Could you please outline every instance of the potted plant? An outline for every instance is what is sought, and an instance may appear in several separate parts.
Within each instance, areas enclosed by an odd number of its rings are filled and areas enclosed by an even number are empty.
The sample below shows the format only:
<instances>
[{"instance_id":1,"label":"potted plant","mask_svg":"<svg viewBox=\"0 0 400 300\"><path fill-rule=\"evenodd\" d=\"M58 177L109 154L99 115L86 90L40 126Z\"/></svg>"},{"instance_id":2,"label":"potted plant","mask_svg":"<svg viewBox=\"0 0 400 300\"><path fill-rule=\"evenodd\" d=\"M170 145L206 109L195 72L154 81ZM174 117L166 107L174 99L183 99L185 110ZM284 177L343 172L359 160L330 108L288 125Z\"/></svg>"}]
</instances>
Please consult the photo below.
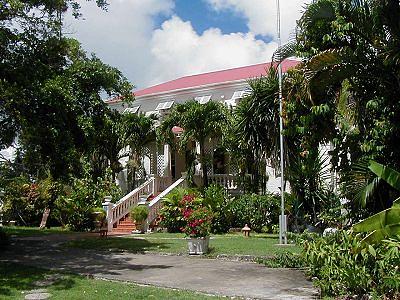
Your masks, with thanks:
<instances>
[{"instance_id":1,"label":"potted plant","mask_svg":"<svg viewBox=\"0 0 400 300\"><path fill-rule=\"evenodd\" d=\"M93 223L96 229L99 230L103 227L105 222L106 222L106 213L104 209L102 208L94 208L91 213L92 217Z\"/></svg>"},{"instance_id":2,"label":"potted plant","mask_svg":"<svg viewBox=\"0 0 400 300\"><path fill-rule=\"evenodd\" d=\"M130 216L133 222L135 222L136 229L141 233L145 232L144 231L144 222L147 218L149 213L148 207L145 205L138 205L133 208L130 213Z\"/></svg>"},{"instance_id":3,"label":"potted plant","mask_svg":"<svg viewBox=\"0 0 400 300\"><path fill-rule=\"evenodd\" d=\"M192 195L185 195L182 200L183 207L181 211L182 215L185 225L181 229L187 237L188 242L189 254L204 254L208 252L210 230L211 230L212 213L210 209L204 206Z\"/></svg>"}]
</instances>

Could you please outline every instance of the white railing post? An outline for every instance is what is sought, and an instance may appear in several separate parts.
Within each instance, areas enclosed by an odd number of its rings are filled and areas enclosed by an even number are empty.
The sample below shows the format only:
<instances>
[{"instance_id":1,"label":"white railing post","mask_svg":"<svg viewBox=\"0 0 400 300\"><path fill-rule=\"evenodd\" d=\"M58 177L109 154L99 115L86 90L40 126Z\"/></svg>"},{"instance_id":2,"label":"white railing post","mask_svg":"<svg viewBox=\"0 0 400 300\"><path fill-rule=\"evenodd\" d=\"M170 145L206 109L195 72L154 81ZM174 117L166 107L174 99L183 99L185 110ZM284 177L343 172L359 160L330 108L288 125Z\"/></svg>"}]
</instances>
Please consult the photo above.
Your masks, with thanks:
<instances>
[{"instance_id":1,"label":"white railing post","mask_svg":"<svg viewBox=\"0 0 400 300\"><path fill-rule=\"evenodd\" d=\"M181 172L181 178L185 180L182 182L182 186L183 188L187 188L188 187L187 184L187 179L186 181L187 176L187 172Z\"/></svg>"},{"instance_id":2,"label":"white railing post","mask_svg":"<svg viewBox=\"0 0 400 300\"><path fill-rule=\"evenodd\" d=\"M108 231L111 231L113 227L113 203L111 202L112 198L111 196L106 196L104 197L104 201L102 204L103 208L106 212L107 228Z\"/></svg>"}]
</instances>

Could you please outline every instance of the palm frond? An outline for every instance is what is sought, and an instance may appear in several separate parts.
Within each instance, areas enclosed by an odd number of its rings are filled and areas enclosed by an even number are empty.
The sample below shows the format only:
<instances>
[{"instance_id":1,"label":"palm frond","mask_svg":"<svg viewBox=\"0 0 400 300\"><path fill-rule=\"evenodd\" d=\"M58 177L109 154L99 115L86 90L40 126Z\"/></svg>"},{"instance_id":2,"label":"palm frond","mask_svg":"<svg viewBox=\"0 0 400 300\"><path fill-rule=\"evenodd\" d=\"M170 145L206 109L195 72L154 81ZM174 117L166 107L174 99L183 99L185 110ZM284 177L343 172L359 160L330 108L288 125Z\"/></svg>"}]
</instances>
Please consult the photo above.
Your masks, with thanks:
<instances>
[{"instance_id":1,"label":"palm frond","mask_svg":"<svg viewBox=\"0 0 400 300\"><path fill-rule=\"evenodd\" d=\"M287 58L291 57L296 56L297 50L297 42L295 38L292 38L285 44L280 47L274 52L272 57L272 61L277 63L280 64L281 62Z\"/></svg>"}]
</instances>

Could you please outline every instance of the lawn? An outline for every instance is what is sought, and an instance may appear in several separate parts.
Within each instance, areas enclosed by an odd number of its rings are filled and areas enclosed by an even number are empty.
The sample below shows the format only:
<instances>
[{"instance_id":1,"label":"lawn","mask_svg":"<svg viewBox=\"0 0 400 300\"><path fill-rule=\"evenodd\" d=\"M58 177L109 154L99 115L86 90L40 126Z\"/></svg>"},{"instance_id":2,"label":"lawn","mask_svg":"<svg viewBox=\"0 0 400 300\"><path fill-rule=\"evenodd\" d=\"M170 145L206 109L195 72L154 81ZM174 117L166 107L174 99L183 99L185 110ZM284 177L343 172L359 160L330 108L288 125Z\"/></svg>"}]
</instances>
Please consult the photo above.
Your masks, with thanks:
<instances>
[{"instance_id":1,"label":"lawn","mask_svg":"<svg viewBox=\"0 0 400 300\"><path fill-rule=\"evenodd\" d=\"M214 297L187 291L183 291L145 286L141 286L133 284L91 279L77 275L62 273L57 273L42 269L13 264L0 263L0 299L23 299L29 290L45 288L52 295L51 300L82 299L88 300L115 299L213 299L225 299L220 297ZM52 276L56 278L54 282L49 282L48 286L37 286L37 281L42 281L48 276Z\"/></svg>"},{"instance_id":2,"label":"lawn","mask_svg":"<svg viewBox=\"0 0 400 300\"><path fill-rule=\"evenodd\" d=\"M178 254L187 254L187 242L183 234L155 233L142 235L132 235L124 237L94 238L90 238L68 242L66 246L71 247L88 249L113 250L122 250L135 253L156 252ZM226 234L224 235L212 235L210 241L210 249L208 257L215 257L219 255L226 255L231 256L238 255L243 256L248 255L258 257L267 257L275 254L287 252L297 253L300 251L299 247L291 245L287 246L277 246L278 239L277 235L259 234L253 234L250 238L246 238L239 234Z\"/></svg>"},{"instance_id":3,"label":"lawn","mask_svg":"<svg viewBox=\"0 0 400 300\"><path fill-rule=\"evenodd\" d=\"M20 237L35 236L54 234L63 234L72 233L71 231L64 229L60 227L51 227L50 229L44 228L46 229L41 229L38 227L13 226L12 226L4 226L0 228L2 228L4 232L9 233L7 234Z\"/></svg>"}]
</instances>

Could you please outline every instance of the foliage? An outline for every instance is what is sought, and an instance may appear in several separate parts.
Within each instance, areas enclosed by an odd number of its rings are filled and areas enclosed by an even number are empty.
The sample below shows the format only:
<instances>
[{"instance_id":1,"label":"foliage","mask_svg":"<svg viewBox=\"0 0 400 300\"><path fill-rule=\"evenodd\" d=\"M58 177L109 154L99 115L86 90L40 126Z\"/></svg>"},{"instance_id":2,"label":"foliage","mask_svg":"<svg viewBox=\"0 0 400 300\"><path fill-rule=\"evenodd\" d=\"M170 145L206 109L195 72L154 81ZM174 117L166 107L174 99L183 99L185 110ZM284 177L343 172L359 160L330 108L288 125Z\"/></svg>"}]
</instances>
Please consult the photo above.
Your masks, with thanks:
<instances>
[{"instance_id":1,"label":"foliage","mask_svg":"<svg viewBox=\"0 0 400 300\"><path fill-rule=\"evenodd\" d=\"M229 206L229 212L232 217L232 222L231 227L241 228L247 223L251 229L259 233L263 227L267 226L272 229L272 225L278 224L280 211L280 200L279 196L271 194L264 195L246 194L233 199Z\"/></svg>"},{"instance_id":2,"label":"foliage","mask_svg":"<svg viewBox=\"0 0 400 300\"><path fill-rule=\"evenodd\" d=\"M0 108L1 130L0 149L16 143L22 156L23 167L28 174L42 179L48 176L47 171L56 180L68 181L70 175L80 176L81 170L80 159L83 154L91 153L96 122L108 109L101 96L102 92L111 95L123 95L127 101L132 99L131 91L132 87L118 70L103 63L93 55L88 57L77 41L62 36L62 15L70 8L79 17L79 4L75 1L27 1L13 0L2 3L2 11L0 15L0 33L1 39L0 54L2 61L0 72L0 97L2 101ZM104 1L97 1L100 6L105 7Z\"/></svg>"},{"instance_id":3,"label":"foliage","mask_svg":"<svg viewBox=\"0 0 400 300\"><path fill-rule=\"evenodd\" d=\"M130 214L132 220L137 222L138 223L145 221L149 213L149 210L147 206L145 205L140 205L133 207L132 210L131 209Z\"/></svg>"},{"instance_id":4,"label":"foliage","mask_svg":"<svg viewBox=\"0 0 400 300\"><path fill-rule=\"evenodd\" d=\"M100 225L104 225L103 224L106 219L106 214L105 210L101 207L94 207L96 208L92 208L91 211L92 218L96 226L96 223Z\"/></svg>"},{"instance_id":5,"label":"foliage","mask_svg":"<svg viewBox=\"0 0 400 300\"><path fill-rule=\"evenodd\" d=\"M330 141L334 146L331 152L333 165L340 173L340 177L344 179L349 175L360 188L365 182L368 187L364 194L353 193L349 199L353 202L352 209L357 210L359 204L366 206L366 216L388 208L391 204L384 201L391 192L389 186L370 180L370 174L358 169L356 165L359 161L373 159L395 168L399 167L400 152L398 147L400 127L399 123L400 107L398 99L400 90L399 79L399 48L400 32L397 27L400 14L400 4L396 1L386 1L318 0L309 4L298 23L296 45L293 50L304 60L296 69L289 72L285 78L284 91L286 112L285 129L289 142L288 147L289 152L299 149L309 151L313 158L312 151L322 142ZM366 195L370 197L367 208ZM347 189L343 188L344 194L348 193ZM351 182L345 186L352 186Z\"/></svg>"},{"instance_id":6,"label":"foliage","mask_svg":"<svg viewBox=\"0 0 400 300\"><path fill-rule=\"evenodd\" d=\"M20 176L12 178L5 178L7 184L3 186L4 195L3 197L4 203L3 211L5 220L17 220L26 225L31 225L38 226L40 222L42 214L45 208L52 206L59 192L60 186L58 183L53 181L50 177L36 183L31 182L29 179L23 176Z\"/></svg>"},{"instance_id":7,"label":"foliage","mask_svg":"<svg viewBox=\"0 0 400 300\"><path fill-rule=\"evenodd\" d=\"M250 187L253 187L250 191L258 193L260 190L264 190L266 177L265 170L265 159L270 159L274 166L278 166L279 156L279 112L278 89L278 78L276 68L272 67L267 70L266 76L249 80L250 94L242 99L233 113L234 120L232 122L233 129L231 133L233 135L228 144L228 148L236 163L243 178L245 174L252 174Z\"/></svg>"},{"instance_id":8,"label":"foliage","mask_svg":"<svg viewBox=\"0 0 400 300\"><path fill-rule=\"evenodd\" d=\"M89 177L81 179L75 179L71 185L65 186L62 194L60 194L55 203L54 214L55 218L59 221L61 225L69 227L71 230L82 231L94 228L92 213L94 207L99 207L101 206L105 196L111 195L113 201L119 200L121 193L120 188L113 183L106 179L101 179L95 182Z\"/></svg>"},{"instance_id":9,"label":"foliage","mask_svg":"<svg viewBox=\"0 0 400 300\"><path fill-rule=\"evenodd\" d=\"M197 191L193 189L187 189L178 187L171 192L167 196L163 201L163 206L161 210L160 215L161 221L160 226L167 228L168 232L180 232L182 227L184 226L184 221L181 213L182 207L181 199L186 195L198 195Z\"/></svg>"},{"instance_id":10,"label":"foliage","mask_svg":"<svg viewBox=\"0 0 400 300\"><path fill-rule=\"evenodd\" d=\"M356 232L366 232L369 234L362 240L371 243L376 243L385 238L395 236L400 234L400 198L393 201L392 207L389 208L369 217L353 226L353 230ZM377 176L376 178L384 181L397 190L400 190L400 173L388 167L371 160L368 168ZM363 189L369 192L367 193L372 193L375 188L368 188L373 182Z\"/></svg>"},{"instance_id":11,"label":"foliage","mask_svg":"<svg viewBox=\"0 0 400 300\"><path fill-rule=\"evenodd\" d=\"M212 211L207 207L203 205L201 200L197 199L195 195L185 195L181 201L181 213L183 217L184 225L181 229L186 235L194 238L201 237L205 237L210 235L212 219Z\"/></svg>"},{"instance_id":12,"label":"foliage","mask_svg":"<svg viewBox=\"0 0 400 300\"><path fill-rule=\"evenodd\" d=\"M296 253L288 252L284 252L282 253L278 253L268 258L264 259L258 259L258 263L264 264L266 267L271 268L301 268L306 266L303 258L300 254Z\"/></svg>"},{"instance_id":13,"label":"foliage","mask_svg":"<svg viewBox=\"0 0 400 300\"><path fill-rule=\"evenodd\" d=\"M137 170L141 167L142 162L141 160L145 150L145 146L152 142L156 140L155 124L155 120L142 114L134 114L128 113L123 116L122 120L124 129L122 134L125 136L126 143L129 147L129 159L127 164L128 170L128 190L132 190L137 186L135 185L136 179L136 174Z\"/></svg>"},{"instance_id":14,"label":"foliage","mask_svg":"<svg viewBox=\"0 0 400 300\"><path fill-rule=\"evenodd\" d=\"M227 233L231 225L233 217L229 210L231 199L224 187L217 185L213 184L204 189L203 196L203 204L211 209L213 213L213 217L211 229L212 233Z\"/></svg>"},{"instance_id":15,"label":"foliage","mask_svg":"<svg viewBox=\"0 0 400 300\"><path fill-rule=\"evenodd\" d=\"M336 233L325 237L310 241L304 241L304 257L306 262L310 267L310 275L316 277L315 284L320 287L323 295L335 296L344 295L356 295L360 297L369 294L373 292L379 295L385 295L389 298L399 294L400 288L399 282L400 276L400 242L399 238L384 240L381 243L374 246L363 243L360 238L350 232L342 231Z\"/></svg>"}]
</instances>

